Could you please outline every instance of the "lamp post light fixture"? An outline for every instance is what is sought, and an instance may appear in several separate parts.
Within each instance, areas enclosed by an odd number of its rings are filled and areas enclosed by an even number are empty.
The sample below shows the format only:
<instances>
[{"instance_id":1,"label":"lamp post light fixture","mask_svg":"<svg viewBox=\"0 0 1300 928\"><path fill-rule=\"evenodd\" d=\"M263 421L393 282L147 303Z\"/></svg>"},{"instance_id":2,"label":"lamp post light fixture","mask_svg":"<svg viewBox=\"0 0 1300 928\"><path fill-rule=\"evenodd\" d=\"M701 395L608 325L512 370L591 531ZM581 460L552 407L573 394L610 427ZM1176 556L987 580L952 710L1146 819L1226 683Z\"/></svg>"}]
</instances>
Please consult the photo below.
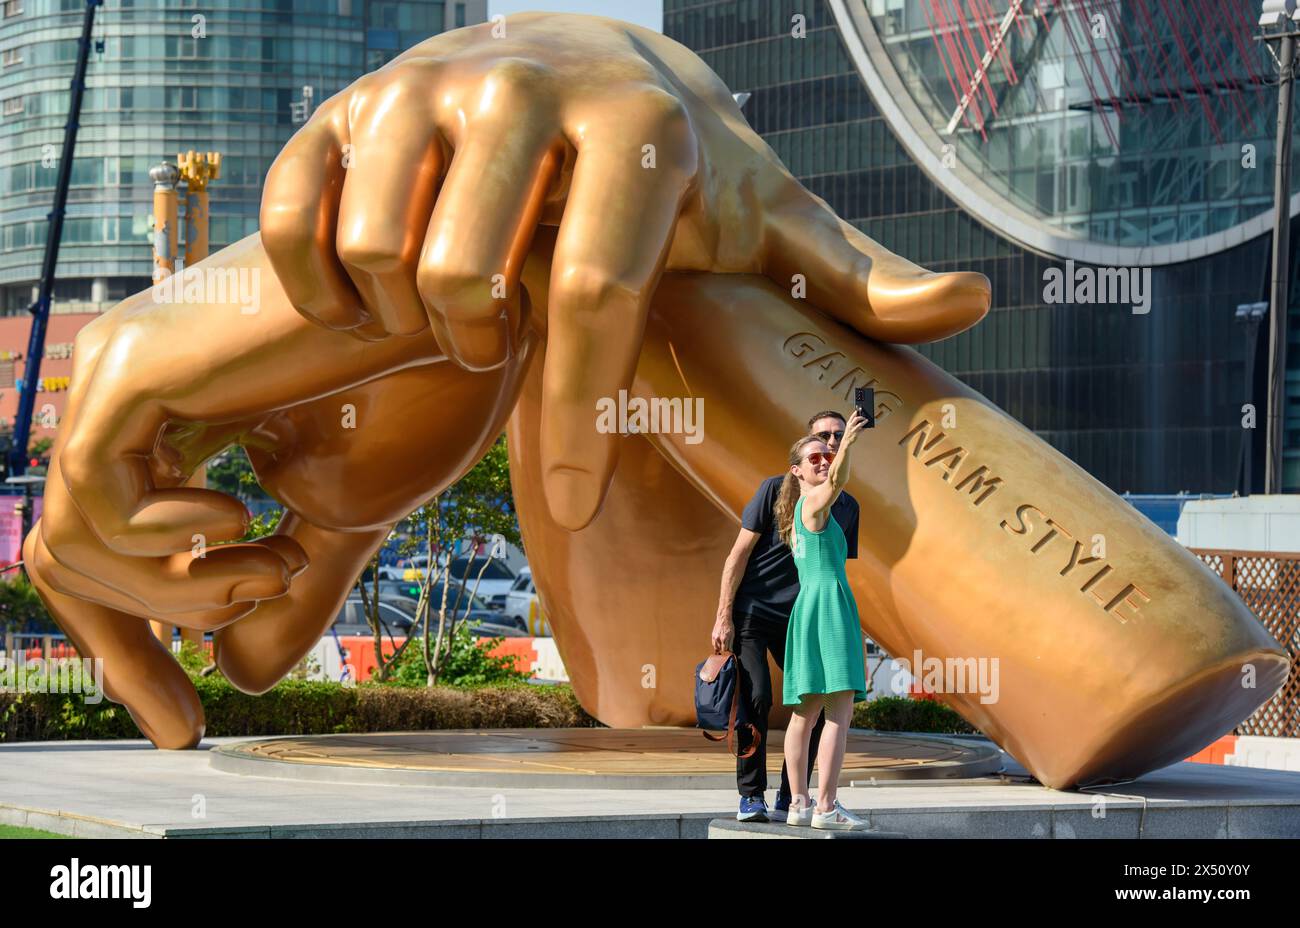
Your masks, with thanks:
<instances>
[{"instance_id":1,"label":"lamp post light fixture","mask_svg":"<svg viewBox=\"0 0 1300 928\"><path fill-rule=\"evenodd\" d=\"M1256 39L1265 43L1278 68L1279 97L1274 158L1275 165L1274 204L1275 221L1272 254L1271 306L1269 369L1269 398L1267 416L1267 455L1265 479L1265 493L1281 493L1282 481L1285 404L1289 252L1291 139L1292 135L1292 93L1295 65L1296 38L1300 34L1298 0L1264 0L1258 23L1261 31Z\"/></svg>"},{"instance_id":2,"label":"lamp post light fixture","mask_svg":"<svg viewBox=\"0 0 1300 928\"><path fill-rule=\"evenodd\" d=\"M1262 27L1272 27L1281 24L1286 20L1292 20L1296 19L1297 0L1264 0L1260 17L1257 24Z\"/></svg>"}]
</instances>

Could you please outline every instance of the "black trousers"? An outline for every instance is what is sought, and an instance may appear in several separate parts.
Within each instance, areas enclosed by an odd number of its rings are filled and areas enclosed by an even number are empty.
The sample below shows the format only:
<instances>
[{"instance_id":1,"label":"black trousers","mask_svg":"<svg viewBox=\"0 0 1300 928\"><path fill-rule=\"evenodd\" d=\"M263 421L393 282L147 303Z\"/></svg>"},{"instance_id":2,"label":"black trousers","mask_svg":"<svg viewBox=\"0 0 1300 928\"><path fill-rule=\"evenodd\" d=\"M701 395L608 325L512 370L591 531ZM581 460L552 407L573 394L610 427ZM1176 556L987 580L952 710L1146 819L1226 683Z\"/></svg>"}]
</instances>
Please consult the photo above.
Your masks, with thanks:
<instances>
[{"instance_id":1,"label":"black trousers","mask_svg":"<svg viewBox=\"0 0 1300 928\"><path fill-rule=\"evenodd\" d=\"M748 707L751 719L762 735L762 743L751 757L737 760L737 786L741 796L762 798L767 785L766 759L767 749L768 715L773 702L772 680L767 661L767 652L771 652L776 665L784 671L784 664L787 624L749 615L740 615L735 618L735 638L733 649L739 660L740 698ZM824 710L811 731L808 759L808 772L812 770L824 724ZM783 763L779 796L788 797L792 795L787 766ZM747 749L751 741L747 729L737 730L739 751ZM807 795L808 783L806 779L799 792Z\"/></svg>"}]
</instances>

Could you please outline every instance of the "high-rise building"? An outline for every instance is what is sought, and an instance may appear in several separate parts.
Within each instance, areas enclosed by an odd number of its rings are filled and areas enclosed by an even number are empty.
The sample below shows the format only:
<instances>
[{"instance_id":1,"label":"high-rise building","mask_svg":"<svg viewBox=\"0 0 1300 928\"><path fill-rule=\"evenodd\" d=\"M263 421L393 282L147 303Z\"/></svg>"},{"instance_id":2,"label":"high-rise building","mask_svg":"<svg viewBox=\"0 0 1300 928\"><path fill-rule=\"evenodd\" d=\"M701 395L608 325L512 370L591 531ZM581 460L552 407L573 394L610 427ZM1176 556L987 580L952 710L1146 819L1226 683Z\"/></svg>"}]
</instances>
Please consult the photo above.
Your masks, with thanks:
<instances>
[{"instance_id":1,"label":"high-rise building","mask_svg":"<svg viewBox=\"0 0 1300 928\"><path fill-rule=\"evenodd\" d=\"M486 21L486 0L210 0L106 0L97 14L94 36L103 49L92 53L80 122L32 433L33 443L52 438L61 414L71 371L72 341L84 325L125 297L149 287L152 273L152 166L188 150L221 152L221 177L210 186L210 252L257 231L263 177L283 145L317 104L432 34ZM28 312L40 274L85 0L0 0L0 429L8 429L16 412L31 322Z\"/></svg>"},{"instance_id":2,"label":"high-rise building","mask_svg":"<svg viewBox=\"0 0 1300 928\"><path fill-rule=\"evenodd\" d=\"M106 0L96 17L95 36L104 46L91 55L57 273L54 312L97 312L150 284L152 188L149 167L184 150L221 152L221 179L212 185L210 238L212 252L255 231L265 172L306 111L431 34L486 20L486 0L169 0ZM39 275L85 0L3 0L0 22L0 311L9 315L26 311Z\"/></svg>"},{"instance_id":3,"label":"high-rise building","mask_svg":"<svg viewBox=\"0 0 1300 928\"><path fill-rule=\"evenodd\" d=\"M994 283L993 311L978 327L920 351L957 375L1119 493L1229 492L1242 487L1246 453L1252 442L1252 488L1262 489L1268 331L1236 322L1237 306L1268 299L1275 89L1267 85L1274 68L1261 44L1252 40L1259 4L1228 0L861 0L665 0L665 33L698 52L735 92L751 94L741 110L801 182L862 231L894 251L935 270L979 270ZM1290 403L1283 487L1300 490L1300 408ZM1300 349L1288 351L1287 394L1300 396ZM1291 338L1297 338L1296 240L1292 232ZM1254 404L1257 428L1243 428L1244 404Z\"/></svg>"}]
</instances>

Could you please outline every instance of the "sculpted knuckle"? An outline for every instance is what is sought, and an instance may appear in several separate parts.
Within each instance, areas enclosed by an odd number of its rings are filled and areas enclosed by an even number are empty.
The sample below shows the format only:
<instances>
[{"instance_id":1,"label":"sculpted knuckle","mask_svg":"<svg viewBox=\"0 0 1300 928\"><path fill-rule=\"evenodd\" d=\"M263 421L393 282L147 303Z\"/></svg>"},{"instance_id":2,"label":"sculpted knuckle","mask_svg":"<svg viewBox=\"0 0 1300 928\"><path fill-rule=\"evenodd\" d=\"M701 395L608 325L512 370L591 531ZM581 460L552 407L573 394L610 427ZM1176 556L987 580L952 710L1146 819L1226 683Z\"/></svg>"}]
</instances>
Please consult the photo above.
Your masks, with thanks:
<instances>
[{"instance_id":1,"label":"sculpted knuckle","mask_svg":"<svg viewBox=\"0 0 1300 928\"><path fill-rule=\"evenodd\" d=\"M54 518L47 520L42 520L42 537L47 548L52 551L59 551L61 556L66 556L68 552L74 551L79 541L84 539L84 531L79 529L73 520L66 518Z\"/></svg>"},{"instance_id":2,"label":"sculpted knuckle","mask_svg":"<svg viewBox=\"0 0 1300 928\"><path fill-rule=\"evenodd\" d=\"M90 456L84 446L84 441L75 434L65 442L59 455L59 470L70 493L74 494L82 489L93 485L95 474L95 466L89 461Z\"/></svg>"},{"instance_id":3,"label":"sculpted knuckle","mask_svg":"<svg viewBox=\"0 0 1300 928\"><path fill-rule=\"evenodd\" d=\"M98 317L78 332L74 339L73 357L75 366L79 367L81 363L87 362L95 357L113 334L115 330L115 317L109 313Z\"/></svg>"},{"instance_id":4,"label":"sculpted knuckle","mask_svg":"<svg viewBox=\"0 0 1300 928\"><path fill-rule=\"evenodd\" d=\"M259 218L260 233L263 246L273 260L284 253L291 253L312 240L313 231L311 223L304 221L303 211L299 208L277 200L269 185L260 207Z\"/></svg>"},{"instance_id":5,"label":"sculpted knuckle","mask_svg":"<svg viewBox=\"0 0 1300 928\"><path fill-rule=\"evenodd\" d=\"M394 80L393 75L382 72L373 72L355 81L347 91L345 101L335 104L337 110L323 106L316 111L325 121L346 129L349 133L354 132L365 118L375 97L390 86L400 86L400 81ZM338 98L331 98L331 104Z\"/></svg>"},{"instance_id":6,"label":"sculpted knuckle","mask_svg":"<svg viewBox=\"0 0 1300 928\"><path fill-rule=\"evenodd\" d=\"M637 101L638 111L647 128L647 135L655 140L660 149L660 170L675 170L688 178L697 172L699 162L698 143L687 105L675 95L657 86L647 89L643 96Z\"/></svg>"},{"instance_id":7,"label":"sculpted knuckle","mask_svg":"<svg viewBox=\"0 0 1300 928\"><path fill-rule=\"evenodd\" d=\"M535 87L539 81L545 80L553 75L553 69L544 63L531 59L515 56L497 58L487 70L485 78L489 81L498 82L508 87L526 89Z\"/></svg>"},{"instance_id":8,"label":"sculpted knuckle","mask_svg":"<svg viewBox=\"0 0 1300 928\"><path fill-rule=\"evenodd\" d=\"M44 549L38 547L34 557L34 563L30 569L35 576L55 591L64 595L78 596L78 591L66 581L70 572L54 559L52 555Z\"/></svg>"},{"instance_id":9,"label":"sculpted knuckle","mask_svg":"<svg viewBox=\"0 0 1300 928\"><path fill-rule=\"evenodd\" d=\"M417 271L417 287L423 300L430 306L449 316L456 317L477 318L496 313L498 301L493 297L490 275L459 268L445 266L433 267L426 266Z\"/></svg>"},{"instance_id":10,"label":"sculpted knuckle","mask_svg":"<svg viewBox=\"0 0 1300 928\"><path fill-rule=\"evenodd\" d=\"M613 304L635 305L639 297L639 289L633 281L625 279L607 269L586 264L570 264L562 268L558 280L558 293L570 312L594 311L598 308Z\"/></svg>"},{"instance_id":11,"label":"sculpted knuckle","mask_svg":"<svg viewBox=\"0 0 1300 928\"><path fill-rule=\"evenodd\" d=\"M690 119L688 108L678 96L660 87L652 86L645 90L638 104L647 117L655 123L663 126L680 125L689 125Z\"/></svg>"},{"instance_id":12,"label":"sculpted knuckle","mask_svg":"<svg viewBox=\"0 0 1300 928\"><path fill-rule=\"evenodd\" d=\"M337 243L337 252L340 259L346 266L377 273L381 273L399 269L403 263L401 254L393 243L384 241L378 236L362 239L343 239Z\"/></svg>"},{"instance_id":13,"label":"sculpted knuckle","mask_svg":"<svg viewBox=\"0 0 1300 928\"><path fill-rule=\"evenodd\" d=\"M134 316L121 320L106 340L101 350L106 358L116 358L117 362L129 366L132 357L139 354L142 348L146 348L157 340L154 335L154 323L149 317Z\"/></svg>"}]
</instances>

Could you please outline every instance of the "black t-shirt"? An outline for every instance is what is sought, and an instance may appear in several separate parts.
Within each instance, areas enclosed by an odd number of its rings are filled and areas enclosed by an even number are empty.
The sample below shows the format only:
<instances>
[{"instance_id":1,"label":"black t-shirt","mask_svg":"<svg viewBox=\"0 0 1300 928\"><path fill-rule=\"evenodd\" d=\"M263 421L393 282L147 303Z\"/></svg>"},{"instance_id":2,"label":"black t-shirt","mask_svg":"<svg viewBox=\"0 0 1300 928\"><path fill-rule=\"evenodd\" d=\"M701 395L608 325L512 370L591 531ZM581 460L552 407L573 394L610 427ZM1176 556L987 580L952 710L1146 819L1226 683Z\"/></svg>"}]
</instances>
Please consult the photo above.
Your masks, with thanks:
<instances>
[{"instance_id":1,"label":"black t-shirt","mask_svg":"<svg viewBox=\"0 0 1300 928\"><path fill-rule=\"evenodd\" d=\"M742 527L759 535L751 554L733 605L733 617L738 623L745 614L784 623L788 622L799 589L798 574L790 547L780 538L774 512L783 476L777 476L766 479L742 512ZM831 513L846 535L848 558L857 558L859 504L846 492L842 491L832 505Z\"/></svg>"}]
</instances>

